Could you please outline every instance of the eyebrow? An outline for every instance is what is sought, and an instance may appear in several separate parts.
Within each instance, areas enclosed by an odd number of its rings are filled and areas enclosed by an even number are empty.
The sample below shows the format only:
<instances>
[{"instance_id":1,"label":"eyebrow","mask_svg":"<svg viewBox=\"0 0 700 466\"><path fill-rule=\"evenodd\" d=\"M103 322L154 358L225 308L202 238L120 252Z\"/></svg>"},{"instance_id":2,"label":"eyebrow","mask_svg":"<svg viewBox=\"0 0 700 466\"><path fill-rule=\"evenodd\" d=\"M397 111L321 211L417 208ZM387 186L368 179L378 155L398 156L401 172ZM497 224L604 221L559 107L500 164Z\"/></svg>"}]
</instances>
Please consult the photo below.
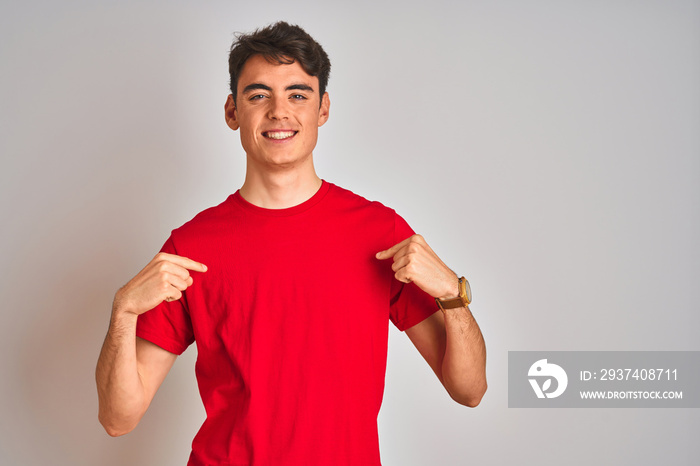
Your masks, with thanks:
<instances>
[{"instance_id":1,"label":"eyebrow","mask_svg":"<svg viewBox=\"0 0 700 466\"><path fill-rule=\"evenodd\" d=\"M284 89L288 91L291 90L301 90L310 92L314 92L313 88L305 84L295 84L288 86Z\"/></svg>"},{"instance_id":2,"label":"eyebrow","mask_svg":"<svg viewBox=\"0 0 700 466\"><path fill-rule=\"evenodd\" d=\"M242 93L245 94L252 91L257 90L261 90L272 91L272 88L264 84L260 83L253 83L248 85L243 89ZM314 92L313 88L305 84L292 84L285 88L286 91L293 90L301 90L309 92Z\"/></svg>"},{"instance_id":3,"label":"eyebrow","mask_svg":"<svg viewBox=\"0 0 700 466\"><path fill-rule=\"evenodd\" d=\"M248 85L244 88L242 92L243 94L256 90L265 90L269 91L273 90L268 86L260 83L253 83Z\"/></svg>"}]
</instances>

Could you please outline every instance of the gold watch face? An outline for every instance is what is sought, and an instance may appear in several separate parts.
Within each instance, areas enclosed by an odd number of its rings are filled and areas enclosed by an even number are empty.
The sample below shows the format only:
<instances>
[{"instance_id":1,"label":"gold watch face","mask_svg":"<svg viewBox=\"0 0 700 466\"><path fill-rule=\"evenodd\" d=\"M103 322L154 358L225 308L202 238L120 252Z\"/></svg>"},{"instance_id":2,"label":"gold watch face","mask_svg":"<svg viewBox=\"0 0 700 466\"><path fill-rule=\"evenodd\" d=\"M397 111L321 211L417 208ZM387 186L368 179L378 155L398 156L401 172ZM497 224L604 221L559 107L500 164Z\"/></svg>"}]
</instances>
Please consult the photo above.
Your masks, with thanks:
<instances>
[{"instance_id":1,"label":"gold watch face","mask_svg":"<svg viewBox=\"0 0 700 466\"><path fill-rule=\"evenodd\" d=\"M461 289L460 290L462 296L465 300L467 304L471 304L472 298L471 289L468 281L463 277L460 280Z\"/></svg>"}]
</instances>

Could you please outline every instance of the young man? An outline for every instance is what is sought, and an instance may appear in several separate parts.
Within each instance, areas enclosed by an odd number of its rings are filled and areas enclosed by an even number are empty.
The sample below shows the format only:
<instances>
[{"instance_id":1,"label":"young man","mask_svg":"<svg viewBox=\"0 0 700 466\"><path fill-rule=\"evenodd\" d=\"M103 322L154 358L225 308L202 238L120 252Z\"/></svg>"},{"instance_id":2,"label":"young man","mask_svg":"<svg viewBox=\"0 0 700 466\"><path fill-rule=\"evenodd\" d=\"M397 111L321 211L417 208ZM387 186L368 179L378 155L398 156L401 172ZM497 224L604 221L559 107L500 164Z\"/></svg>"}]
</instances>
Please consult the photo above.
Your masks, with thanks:
<instances>
[{"instance_id":1,"label":"young man","mask_svg":"<svg viewBox=\"0 0 700 466\"><path fill-rule=\"evenodd\" d=\"M115 295L110 326L96 369L100 421L110 435L122 435L135 428L176 358L195 340L198 351L196 374L207 417L193 442L189 465L380 465L377 420L384 389L389 319L408 336L456 402L476 407L486 390L485 348L481 332L467 306L471 298L466 280L458 278L394 211L320 179L315 172L312 155L319 129L328 119L330 103L326 87L331 63L320 45L300 28L282 22L237 39L230 54L231 92L224 107L227 126L239 132L248 163L244 185L220 205L206 210L172 233L159 254Z\"/></svg>"}]
</instances>

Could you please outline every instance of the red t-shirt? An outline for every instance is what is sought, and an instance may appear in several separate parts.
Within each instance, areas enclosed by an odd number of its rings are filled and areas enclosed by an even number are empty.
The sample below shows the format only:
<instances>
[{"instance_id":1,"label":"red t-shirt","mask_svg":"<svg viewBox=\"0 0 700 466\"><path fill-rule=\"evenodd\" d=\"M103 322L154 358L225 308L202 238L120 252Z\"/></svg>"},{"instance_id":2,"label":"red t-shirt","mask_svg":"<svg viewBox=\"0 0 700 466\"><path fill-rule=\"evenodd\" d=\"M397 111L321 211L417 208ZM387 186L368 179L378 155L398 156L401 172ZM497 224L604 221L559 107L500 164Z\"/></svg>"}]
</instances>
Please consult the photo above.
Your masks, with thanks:
<instances>
[{"instance_id":1,"label":"red t-shirt","mask_svg":"<svg viewBox=\"0 0 700 466\"><path fill-rule=\"evenodd\" d=\"M394 278L390 260L378 261L374 255L414 234L406 222L391 209L324 181L318 192L306 202L288 209L272 210L251 205L236 192L218 206L206 210L172 233L162 250L207 264L207 273L192 272L194 282L179 302L163 303L138 318L137 335L179 355L195 340L197 344L196 376L207 417L193 442L189 465L305 465L380 465L377 419L384 391L389 319L402 332L438 310L433 299L413 284L404 285Z\"/></svg>"}]
</instances>

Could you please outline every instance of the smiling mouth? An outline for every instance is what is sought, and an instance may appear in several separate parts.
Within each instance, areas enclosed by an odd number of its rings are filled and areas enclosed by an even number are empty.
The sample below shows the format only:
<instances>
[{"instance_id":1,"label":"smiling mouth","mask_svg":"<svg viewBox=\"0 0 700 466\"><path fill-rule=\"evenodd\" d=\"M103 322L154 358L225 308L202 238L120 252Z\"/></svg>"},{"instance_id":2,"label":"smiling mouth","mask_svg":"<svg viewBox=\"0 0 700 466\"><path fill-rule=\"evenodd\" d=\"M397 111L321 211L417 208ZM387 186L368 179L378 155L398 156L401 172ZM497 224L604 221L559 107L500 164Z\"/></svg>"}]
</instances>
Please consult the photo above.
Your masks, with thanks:
<instances>
[{"instance_id":1,"label":"smiling mouth","mask_svg":"<svg viewBox=\"0 0 700 466\"><path fill-rule=\"evenodd\" d=\"M294 136L298 131L267 131L262 133L264 137L269 139L280 140L290 138Z\"/></svg>"}]
</instances>

